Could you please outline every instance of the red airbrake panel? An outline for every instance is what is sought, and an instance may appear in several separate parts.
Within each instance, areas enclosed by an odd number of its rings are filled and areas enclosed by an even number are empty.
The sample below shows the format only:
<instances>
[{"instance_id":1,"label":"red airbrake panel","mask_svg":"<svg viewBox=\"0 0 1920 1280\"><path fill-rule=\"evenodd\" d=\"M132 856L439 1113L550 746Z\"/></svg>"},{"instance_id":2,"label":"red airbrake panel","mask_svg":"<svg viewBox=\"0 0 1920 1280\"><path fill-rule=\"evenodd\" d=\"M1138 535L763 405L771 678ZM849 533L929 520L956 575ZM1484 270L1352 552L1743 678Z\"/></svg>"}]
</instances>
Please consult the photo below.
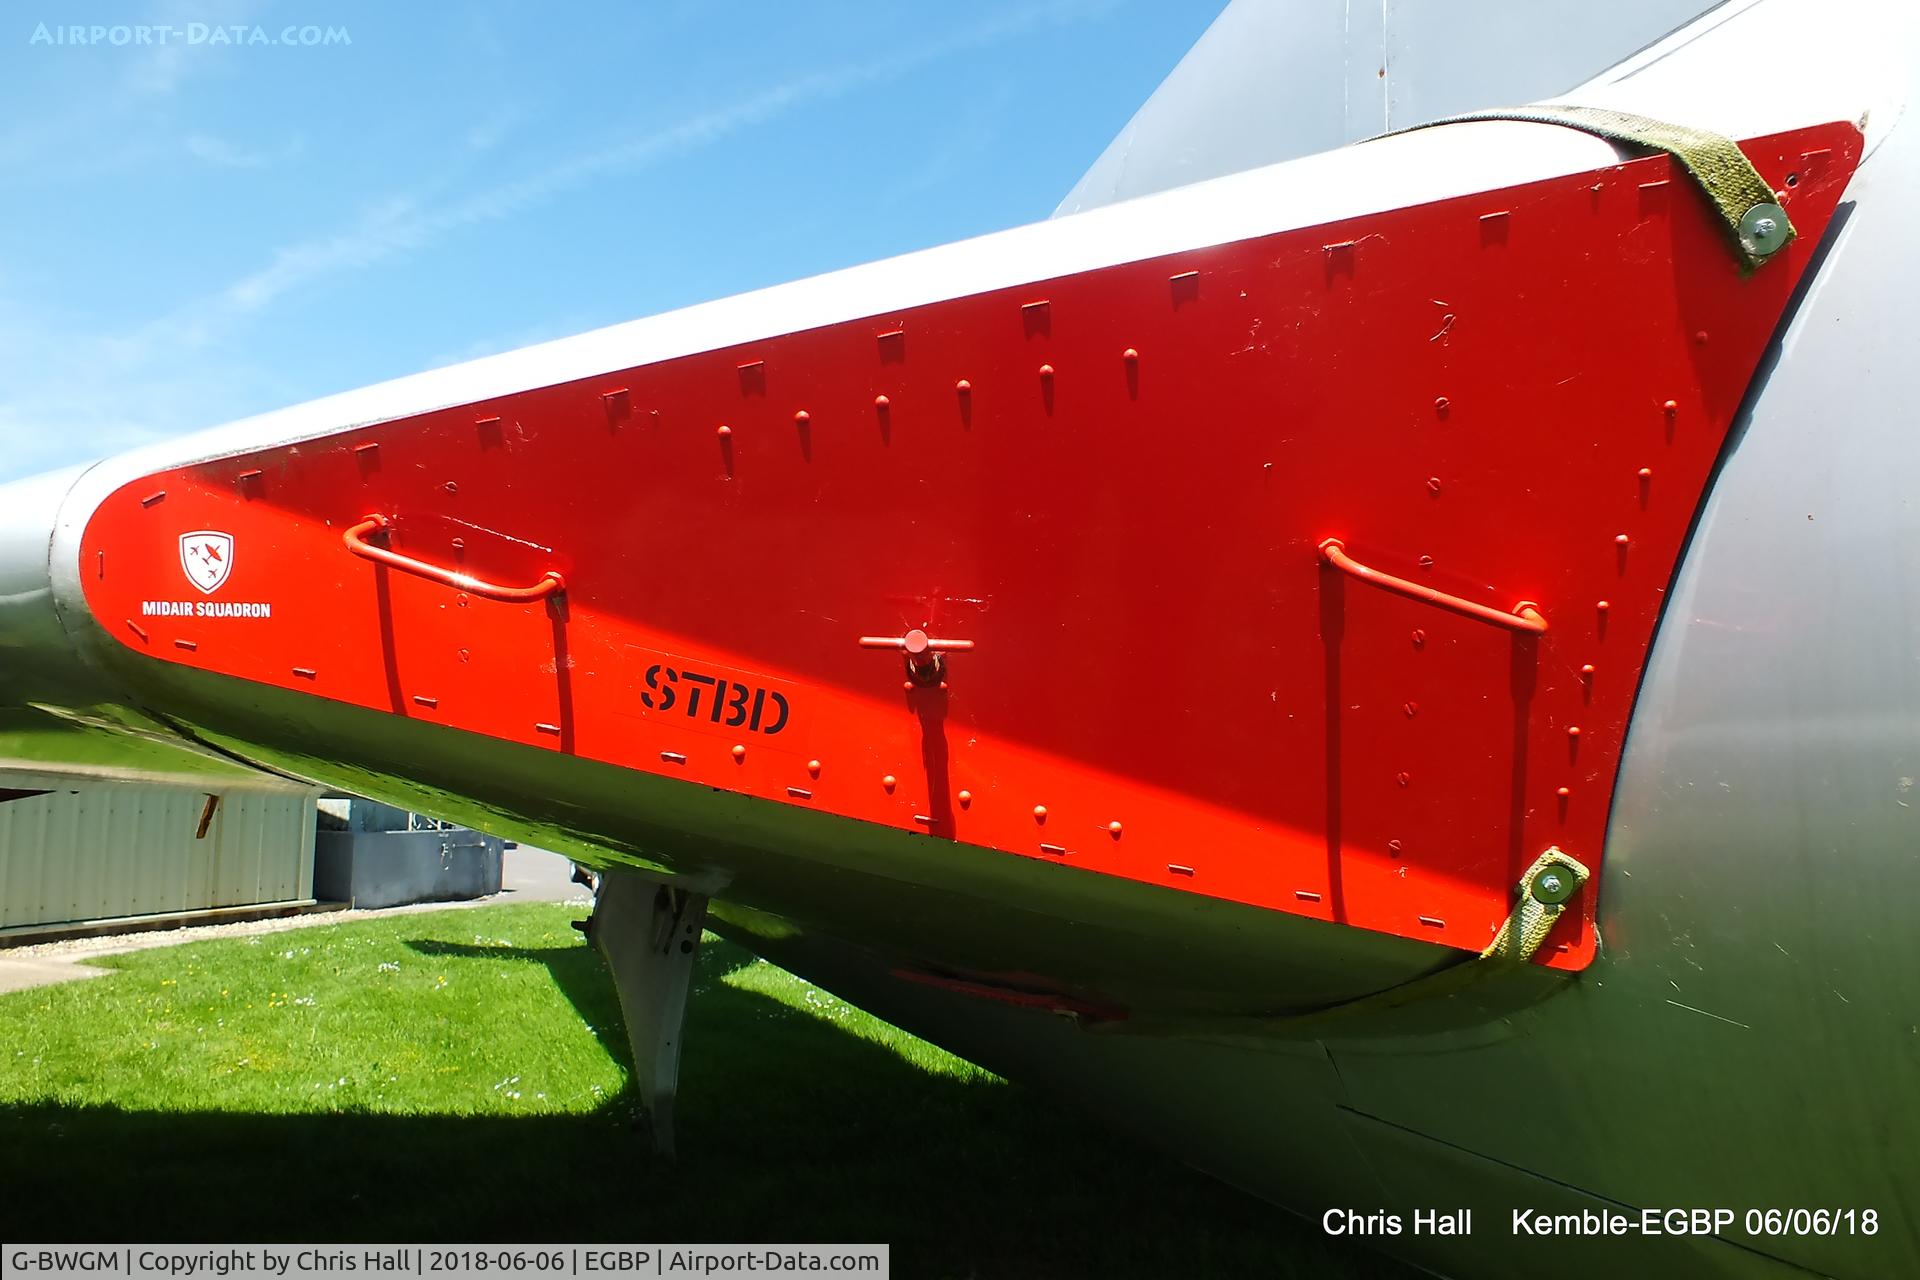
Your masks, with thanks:
<instances>
[{"instance_id":1,"label":"red airbrake panel","mask_svg":"<svg viewBox=\"0 0 1920 1280\"><path fill-rule=\"evenodd\" d=\"M1622 739L1663 593L1735 410L1858 158L1859 133L1833 124L1746 144L1802 233L1768 265L1745 275L1703 199L1665 157L811 329L151 475L108 497L82 539L86 596L101 625L135 653L515 742L1096 872L1478 951L1500 927L1518 874L1552 843L1597 869ZM1544 963L1577 969L1594 953L1594 881L1542 951ZM1427 600L1383 590L1322 560L1328 538L1349 562L1410 582Z\"/></svg>"}]
</instances>

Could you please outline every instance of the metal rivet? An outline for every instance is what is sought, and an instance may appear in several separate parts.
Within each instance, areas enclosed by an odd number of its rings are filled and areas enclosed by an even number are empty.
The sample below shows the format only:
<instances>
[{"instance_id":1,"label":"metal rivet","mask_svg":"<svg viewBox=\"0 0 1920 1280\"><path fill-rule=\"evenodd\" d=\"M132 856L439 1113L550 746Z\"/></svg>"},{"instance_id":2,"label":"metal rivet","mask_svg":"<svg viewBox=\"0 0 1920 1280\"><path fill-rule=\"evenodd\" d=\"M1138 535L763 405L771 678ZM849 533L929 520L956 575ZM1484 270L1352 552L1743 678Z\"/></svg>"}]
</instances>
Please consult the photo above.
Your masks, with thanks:
<instances>
[{"instance_id":1,"label":"metal rivet","mask_svg":"<svg viewBox=\"0 0 1920 1280\"><path fill-rule=\"evenodd\" d=\"M1666 416L1670 418L1675 417L1678 411L1678 405L1676 400L1667 400L1663 406L1663 410Z\"/></svg>"},{"instance_id":2,"label":"metal rivet","mask_svg":"<svg viewBox=\"0 0 1920 1280\"><path fill-rule=\"evenodd\" d=\"M1557 789L1557 795L1563 799L1571 796L1571 789L1566 786L1562 786Z\"/></svg>"},{"instance_id":3,"label":"metal rivet","mask_svg":"<svg viewBox=\"0 0 1920 1280\"><path fill-rule=\"evenodd\" d=\"M1578 887L1578 883L1560 867L1548 866L1535 875L1529 888L1530 895L1538 901L1550 905L1560 904L1570 898Z\"/></svg>"},{"instance_id":4,"label":"metal rivet","mask_svg":"<svg viewBox=\"0 0 1920 1280\"><path fill-rule=\"evenodd\" d=\"M1695 338L1696 345L1706 345L1709 341L1709 334L1706 330L1696 331Z\"/></svg>"},{"instance_id":5,"label":"metal rivet","mask_svg":"<svg viewBox=\"0 0 1920 1280\"><path fill-rule=\"evenodd\" d=\"M897 785L897 778L893 775L889 774L884 776L881 780L881 784L886 791L890 793L894 791Z\"/></svg>"},{"instance_id":6,"label":"metal rivet","mask_svg":"<svg viewBox=\"0 0 1920 1280\"><path fill-rule=\"evenodd\" d=\"M810 422L810 414L806 409L796 411L794 415L795 424L804 426Z\"/></svg>"},{"instance_id":7,"label":"metal rivet","mask_svg":"<svg viewBox=\"0 0 1920 1280\"><path fill-rule=\"evenodd\" d=\"M1577 725L1572 725L1566 730L1567 734L1570 738L1578 738L1582 733L1581 727Z\"/></svg>"},{"instance_id":8,"label":"metal rivet","mask_svg":"<svg viewBox=\"0 0 1920 1280\"><path fill-rule=\"evenodd\" d=\"M969 379L962 378L957 381L955 385L956 392L963 396L970 394L972 388Z\"/></svg>"},{"instance_id":9,"label":"metal rivet","mask_svg":"<svg viewBox=\"0 0 1920 1280\"><path fill-rule=\"evenodd\" d=\"M1398 839L1389 839L1387 842L1388 849L1396 853L1402 852L1404 847L1402 841Z\"/></svg>"},{"instance_id":10,"label":"metal rivet","mask_svg":"<svg viewBox=\"0 0 1920 1280\"><path fill-rule=\"evenodd\" d=\"M1620 533L1614 538L1614 542L1618 545L1623 547L1630 544L1630 538L1628 534L1624 533Z\"/></svg>"},{"instance_id":11,"label":"metal rivet","mask_svg":"<svg viewBox=\"0 0 1920 1280\"><path fill-rule=\"evenodd\" d=\"M1603 613L1608 611L1611 607L1609 601L1604 599L1596 602L1596 609Z\"/></svg>"},{"instance_id":12,"label":"metal rivet","mask_svg":"<svg viewBox=\"0 0 1920 1280\"><path fill-rule=\"evenodd\" d=\"M747 753L745 745L736 744L731 749L732 758L737 762L743 761Z\"/></svg>"},{"instance_id":13,"label":"metal rivet","mask_svg":"<svg viewBox=\"0 0 1920 1280\"><path fill-rule=\"evenodd\" d=\"M1753 256L1764 257L1775 252L1786 244L1791 234L1791 225L1784 211L1776 203L1763 202L1748 209L1741 219L1739 231L1742 244Z\"/></svg>"},{"instance_id":14,"label":"metal rivet","mask_svg":"<svg viewBox=\"0 0 1920 1280\"><path fill-rule=\"evenodd\" d=\"M1651 479L1653 474L1652 469L1647 467L1641 467L1638 472L1638 478L1643 482Z\"/></svg>"},{"instance_id":15,"label":"metal rivet","mask_svg":"<svg viewBox=\"0 0 1920 1280\"><path fill-rule=\"evenodd\" d=\"M969 807L973 798L972 793L968 790L963 789L958 794L958 801L963 808Z\"/></svg>"},{"instance_id":16,"label":"metal rivet","mask_svg":"<svg viewBox=\"0 0 1920 1280\"><path fill-rule=\"evenodd\" d=\"M1402 771L1396 775L1396 780L1399 786L1403 788L1410 786L1411 778L1410 773Z\"/></svg>"},{"instance_id":17,"label":"metal rivet","mask_svg":"<svg viewBox=\"0 0 1920 1280\"><path fill-rule=\"evenodd\" d=\"M1434 407L1437 412L1443 415L1447 413L1450 408L1450 400L1445 395L1436 397L1434 403Z\"/></svg>"},{"instance_id":18,"label":"metal rivet","mask_svg":"<svg viewBox=\"0 0 1920 1280\"><path fill-rule=\"evenodd\" d=\"M1420 629L1416 629L1411 632L1411 642L1415 648L1423 648L1426 638L1424 630Z\"/></svg>"},{"instance_id":19,"label":"metal rivet","mask_svg":"<svg viewBox=\"0 0 1920 1280\"><path fill-rule=\"evenodd\" d=\"M1437 494L1441 492L1442 486L1441 478L1437 476L1428 478L1427 487L1432 493Z\"/></svg>"},{"instance_id":20,"label":"metal rivet","mask_svg":"<svg viewBox=\"0 0 1920 1280\"><path fill-rule=\"evenodd\" d=\"M1033 810L1033 816L1037 822L1044 822L1048 813L1047 808L1043 805L1036 805Z\"/></svg>"},{"instance_id":21,"label":"metal rivet","mask_svg":"<svg viewBox=\"0 0 1920 1280\"><path fill-rule=\"evenodd\" d=\"M884 394L875 395L874 404L877 409L884 411L890 407L890 398Z\"/></svg>"},{"instance_id":22,"label":"metal rivet","mask_svg":"<svg viewBox=\"0 0 1920 1280\"><path fill-rule=\"evenodd\" d=\"M731 436L732 432L730 426L726 425L722 425L717 428L717 435L723 439Z\"/></svg>"},{"instance_id":23,"label":"metal rivet","mask_svg":"<svg viewBox=\"0 0 1920 1280\"><path fill-rule=\"evenodd\" d=\"M821 761L814 759L807 762L806 768L810 776L817 778L820 774L822 768Z\"/></svg>"},{"instance_id":24,"label":"metal rivet","mask_svg":"<svg viewBox=\"0 0 1920 1280\"><path fill-rule=\"evenodd\" d=\"M1418 711L1418 704L1414 701L1408 701L1404 706L1405 714L1409 717L1415 716Z\"/></svg>"},{"instance_id":25,"label":"metal rivet","mask_svg":"<svg viewBox=\"0 0 1920 1280\"><path fill-rule=\"evenodd\" d=\"M1129 363L1137 362L1139 358L1139 353L1136 348L1129 347L1123 351L1122 356L1123 360Z\"/></svg>"},{"instance_id":26,"label":"metal rivet","mask_svg":"<svg viewBox=\"0 0 1920 1280\"><path fill-rule=\"evenodd\" d=\"M1420 568L1426 569L1431 568L1435 562L1433 557L1429 555L1421 555L1417 562Z\"/></svg>"},{"instance_id":27,"label":"metal rivet","mask_svg":"<svg viewBox=\"0 0 1920 1280\"><path fill-rule=\"evenodd\" d=\"M1108 822L1107 829L1110 835L1116 838L1120 837L1123 832L1123 824L1117 820Z\"/></svg>"},{"instance_id":28,"label":"metal rivet","mask_svg":"<svg viewBox=\"0 0 1920 1280\"><path fill-rule=\"evenodd\" d=\"M1054 375L1054 367L1050 364L1042 364L1038 369L1039 376L1043 379L1051 379Z\"/></svg>"},{"instance_id":29,"label":"metal rivet","mask_svg":"<svg viewBox=\"0 0 1920 1280\"><path fill-rule=\"evenodd\" d=\"M1580 673L1584 679L1591 679L1596 670L1594 664L1584 664L1580 669Z\"/></svg>"}]
</instances>

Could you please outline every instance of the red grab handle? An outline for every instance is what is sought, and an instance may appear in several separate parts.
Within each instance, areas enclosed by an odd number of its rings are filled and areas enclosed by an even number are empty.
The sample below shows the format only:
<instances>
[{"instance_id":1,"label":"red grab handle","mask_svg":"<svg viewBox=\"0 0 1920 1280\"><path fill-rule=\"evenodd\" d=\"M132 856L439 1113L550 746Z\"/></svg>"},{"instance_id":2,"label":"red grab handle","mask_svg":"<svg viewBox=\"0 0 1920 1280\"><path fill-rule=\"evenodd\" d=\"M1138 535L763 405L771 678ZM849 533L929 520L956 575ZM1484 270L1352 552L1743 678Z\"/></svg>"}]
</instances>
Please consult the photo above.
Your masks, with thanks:
<instances>
[{"instance_id":1,"label":"red grab handle","mask_svg":"<svg viewBox=\"0 0 1920 1280\"><path fill-rule=\"evenodd\" d=\"M1338 538L1328 538L1319 545L1320 555L1328 564L1353 577L1397 594L1515 631L1538 634L1548 630L1547 621L1532 601L1523 601L1515 605L1512 613L1506 613L1360 564L1345 553L1344 544Z\"/></svg>"},{"instance_id":2,"label":"red grab handle","mask_svg":"<svg viewBox=\"0 0 1920 1280\"><path fill-rule=\"evenodd\" d=\"M502 586L402 555L391 550L371 545L364 540L370 534L384 530L390 525L386 517L375 514L346 530L342 540L347 549L356 556L487 599L508 603L529 603L550 597L565 591L565 580L559 572L549 571L534 585L523 587Z\"/></svg>"}]
</instances>

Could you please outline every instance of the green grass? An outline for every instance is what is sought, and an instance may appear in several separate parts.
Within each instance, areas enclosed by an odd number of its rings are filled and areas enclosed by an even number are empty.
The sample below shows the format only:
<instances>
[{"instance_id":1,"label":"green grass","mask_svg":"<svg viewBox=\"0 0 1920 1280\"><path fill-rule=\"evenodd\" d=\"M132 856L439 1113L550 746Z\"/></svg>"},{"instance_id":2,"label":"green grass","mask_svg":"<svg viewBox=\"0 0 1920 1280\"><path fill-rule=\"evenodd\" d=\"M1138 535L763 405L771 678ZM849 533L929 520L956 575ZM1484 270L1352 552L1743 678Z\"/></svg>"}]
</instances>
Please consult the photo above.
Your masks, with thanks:
<instances>
[{"instance_id":1,"label":"green grass","mask_svg":"<svg viewBox=\"0 0 1920 1280\"><path fill-rule=\"evenodd\" d=\"M577 911L542 904L420 914L144 951L112 958L117 975L0 997L0 1239L377 1240L890 1241L901 1276L1407 1275L1382 1258L1327 1239L1309 1225L1124 1142L715 938L703 950L691 1009L677 1122L681 1157L661 1166L635 1136L617 1004L602 964L568 924Z\"/></svg>"}]
</instances>

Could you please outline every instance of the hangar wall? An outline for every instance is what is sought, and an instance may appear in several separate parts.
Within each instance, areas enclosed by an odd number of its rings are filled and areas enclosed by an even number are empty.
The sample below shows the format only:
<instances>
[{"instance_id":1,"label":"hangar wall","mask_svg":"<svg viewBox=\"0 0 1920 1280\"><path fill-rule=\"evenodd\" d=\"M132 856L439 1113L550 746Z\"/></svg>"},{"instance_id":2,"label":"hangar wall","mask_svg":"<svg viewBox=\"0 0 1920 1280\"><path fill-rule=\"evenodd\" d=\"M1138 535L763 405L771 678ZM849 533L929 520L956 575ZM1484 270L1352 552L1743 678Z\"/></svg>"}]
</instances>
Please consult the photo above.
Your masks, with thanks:
<instances>
[{"instance_id":1,"label":"hangar wall","mask_svg":"<svg viewBox=\"0 0 1920 1280\"><path fill-rule=\"evenodd\" d=\"M312 901L317 790L281 786L224 789L208 812L212 792L187 786L116 783L38 791L53 782L11 775L0 779L0 939L11 933L58 925Z\"/></svg>"}]
</instances>

